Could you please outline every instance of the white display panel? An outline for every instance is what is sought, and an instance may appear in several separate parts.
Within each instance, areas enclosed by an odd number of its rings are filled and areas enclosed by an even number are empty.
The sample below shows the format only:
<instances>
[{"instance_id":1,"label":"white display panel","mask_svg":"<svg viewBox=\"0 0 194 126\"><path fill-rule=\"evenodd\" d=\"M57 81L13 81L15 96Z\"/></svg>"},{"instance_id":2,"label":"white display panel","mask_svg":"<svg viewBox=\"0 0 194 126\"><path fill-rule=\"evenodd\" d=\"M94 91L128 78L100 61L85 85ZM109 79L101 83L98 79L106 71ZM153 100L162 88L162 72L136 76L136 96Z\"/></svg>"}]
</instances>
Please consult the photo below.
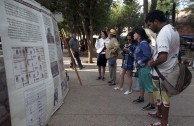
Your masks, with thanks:
<instances>
[{"instance_id":1,"label":"white display panel","mask_svg":"<svg viewBox=\"0 0 194 126\"><path fill-rule=\"evenodd\" d=\"M58 31L57 24L55 20L51 15L50 11L44 8L39 4L32 0L1 0L0 3L0 36L3 49L4 68L5 68L7 87L8 91L10 114L11 118L12 126L35 126L39 125L42 126L46 125L52 114L62 105L64 97L68 91L68 84L65 75L63 63L63 58L60 46L60 41ZM0 111L1 114L1 108Z\"/></svg>"}]
</instances>

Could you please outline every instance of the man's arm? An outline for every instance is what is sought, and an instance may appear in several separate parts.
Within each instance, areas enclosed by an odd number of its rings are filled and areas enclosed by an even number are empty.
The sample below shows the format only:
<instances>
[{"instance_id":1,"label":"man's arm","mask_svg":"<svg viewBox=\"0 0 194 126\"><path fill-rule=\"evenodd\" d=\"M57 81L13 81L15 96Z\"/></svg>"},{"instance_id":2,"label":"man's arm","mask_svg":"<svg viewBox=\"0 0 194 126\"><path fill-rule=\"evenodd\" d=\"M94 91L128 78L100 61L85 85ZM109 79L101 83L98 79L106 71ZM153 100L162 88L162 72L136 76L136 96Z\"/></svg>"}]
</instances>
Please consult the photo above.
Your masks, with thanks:
<instances>
[{"instance_id":1,"label":"man's arm","mask_svg":"<svg viewBox=\"0 0 194 126\"><path fill-rule=\"evenodd\" d=\"M69 45L71 49L73 45L72 46L73 42L72 44L72 38L71 40L70 38Z\"/></svg>"},{"instance_id":2,"label":"man's arm","mask_svg":"<svg viewBox=\"0 0 194 126\"><path fill-rule=\"evenodd\" d=\"M119 45L116 39L111 39L109 43L108 48L109 52L113 54L116 52L119 47Z\"/></svg>"},{"instance_id":3,"label":"man's arm","mask_svg":"<svg viewBox=\"0 0 194 126\"><path fill-rule=\"evenodd\" d=\"M114 54L115 53L117 52L119 48L119 44L114 44L111 49L110 52Z\"/></svg>"},{"instance_id":4,"label":"man's arm","mask_svg":"<svg viewBox=\"0 0 194 126\"><path fill-rule=\"evenodd\" d=\"M148 61L148 66L154 67L159 65L167 61L168 53L166 52L161 52L158 54L158 58L154 61L152 60Z\"/></svg>"}]
</instances>

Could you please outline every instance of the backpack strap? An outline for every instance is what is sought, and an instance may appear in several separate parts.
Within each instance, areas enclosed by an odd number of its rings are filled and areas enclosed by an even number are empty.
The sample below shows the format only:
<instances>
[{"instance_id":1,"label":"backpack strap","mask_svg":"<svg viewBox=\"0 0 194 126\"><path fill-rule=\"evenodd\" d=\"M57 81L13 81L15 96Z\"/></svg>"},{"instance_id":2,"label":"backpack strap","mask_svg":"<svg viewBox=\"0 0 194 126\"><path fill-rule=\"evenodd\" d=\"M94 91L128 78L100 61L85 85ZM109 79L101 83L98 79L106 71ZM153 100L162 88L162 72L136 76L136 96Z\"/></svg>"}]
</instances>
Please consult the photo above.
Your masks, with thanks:
<instances>
[{"instance_id":1,"label":"backpack strap","mask_svg":"<svg viewBox=\"0 0 194 126\"><path fill-rule=\"evenodd\" d=\"M165 78L161 73L157 67L154 67L154 68L159 76L159 78L162 78L160 79L165 80Z\"/></svg>"}]
</instances>

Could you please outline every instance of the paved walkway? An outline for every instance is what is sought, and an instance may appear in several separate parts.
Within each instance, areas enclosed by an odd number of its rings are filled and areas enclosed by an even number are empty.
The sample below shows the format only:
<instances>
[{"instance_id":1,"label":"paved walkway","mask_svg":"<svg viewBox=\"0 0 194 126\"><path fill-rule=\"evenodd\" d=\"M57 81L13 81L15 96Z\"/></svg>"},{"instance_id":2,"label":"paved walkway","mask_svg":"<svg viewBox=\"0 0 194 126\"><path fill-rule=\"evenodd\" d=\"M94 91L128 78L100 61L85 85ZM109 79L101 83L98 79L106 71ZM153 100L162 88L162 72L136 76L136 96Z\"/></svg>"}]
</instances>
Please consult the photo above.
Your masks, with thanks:
<instances>
[{"instance_id":1,"label":"paved walkway","mask_svg":"<svg viewBox=\"0 0 194 126\"><path fill-rule=\"evenodd\" d=\"M65 99L64 98L64 103L61 107L52 117L49 122L48 126L149 126L149 124L158 121L147 116L147 111L142 111L141 108L147 104L147 97L145 103L139 104L133 104L132 101L138 97L139 92L134 92L127 96L123 94L125 90L123 91L117 91L113 90L113 87L108 86L107 82L109 77L106 71L106 80L104 81L100 80L96 80L98 75L97 70L96 63L91 64L83 63L86 67L84 70L78 70L83 83L83 87L80 86L75 72L68 68L69 66L69 57L64 57L65 68L69 71L70 79L69 86L70 84L70 90ZM191 84L189 88L188 88L180 95L171 98L171 105L169 121L170 126L194 126L194 84ZM87 58L82 57L82 61L86 61ZM124 89L127 89L127 85L125 80L125 85ZM117 81L119 77L119 70L118 72ZM117 69L120 70L120 65ZM121 60L117 63L120 64ZM96 60L94 57L94 63Z\"/></svg>"}]
</instances>

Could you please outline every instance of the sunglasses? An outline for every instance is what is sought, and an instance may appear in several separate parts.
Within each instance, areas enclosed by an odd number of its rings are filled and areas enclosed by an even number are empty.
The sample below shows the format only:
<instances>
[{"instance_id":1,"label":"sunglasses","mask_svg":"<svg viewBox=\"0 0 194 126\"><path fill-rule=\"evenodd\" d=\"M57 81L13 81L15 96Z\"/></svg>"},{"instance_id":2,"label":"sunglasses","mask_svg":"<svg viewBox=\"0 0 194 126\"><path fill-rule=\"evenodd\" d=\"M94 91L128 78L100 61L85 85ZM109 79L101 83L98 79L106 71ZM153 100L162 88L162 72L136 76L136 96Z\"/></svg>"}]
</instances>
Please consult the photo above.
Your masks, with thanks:
<instances>
[{"instance_id":1,"label":"sunglasses","mask_svg":"<svg viewBox=\"0 0 194 126\"><path fill-rule=\"evenodd\" d=\"M128 41L132 41L132 39L127 39Z\"/></svg>"}]
</instances>

